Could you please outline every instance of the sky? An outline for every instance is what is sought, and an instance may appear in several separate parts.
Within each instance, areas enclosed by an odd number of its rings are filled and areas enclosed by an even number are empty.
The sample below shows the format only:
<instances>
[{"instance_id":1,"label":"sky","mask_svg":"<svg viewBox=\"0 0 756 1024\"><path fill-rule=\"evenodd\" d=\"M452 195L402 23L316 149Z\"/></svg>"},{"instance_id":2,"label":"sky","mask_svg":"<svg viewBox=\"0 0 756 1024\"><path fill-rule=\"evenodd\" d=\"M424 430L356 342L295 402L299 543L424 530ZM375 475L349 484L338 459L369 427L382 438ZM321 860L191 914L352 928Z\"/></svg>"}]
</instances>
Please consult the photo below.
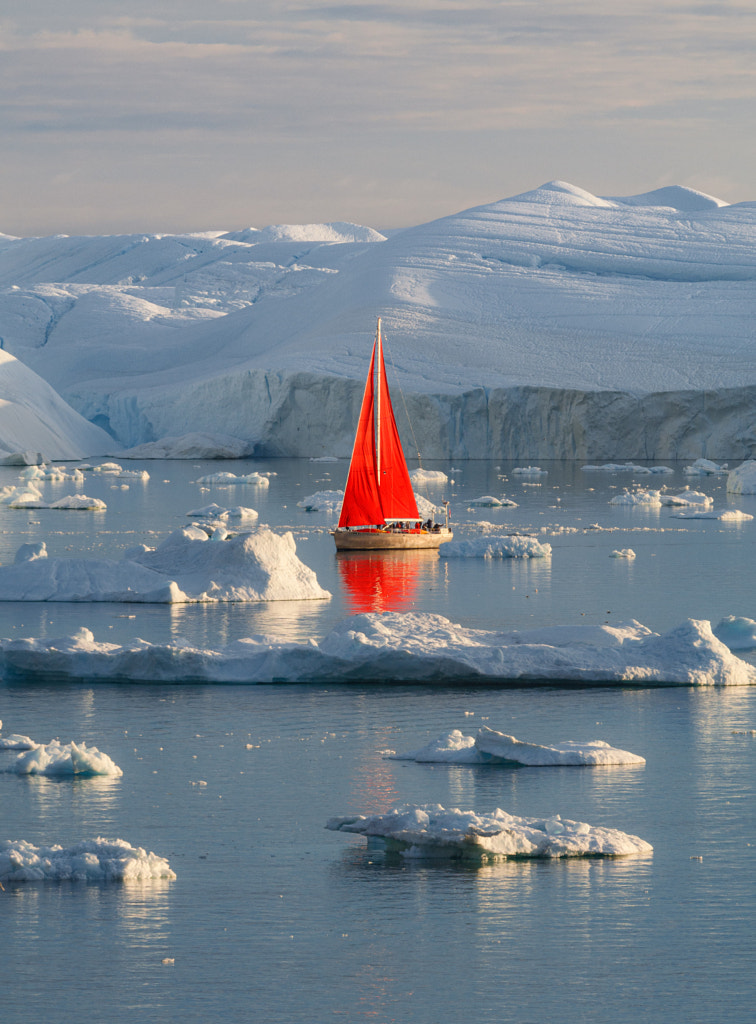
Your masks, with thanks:
<instances>
[{"instance_id":1,"label":"sky","mask_svg":"<svg viewBox=\"0 0 756 1024\"><path fill-rule=\"evenodd\" d=\"M418 224L562 179L601 196L632 195L670 184L687 185L731 202L756 199L752 182L756 159L756 6L752 0L490 0L153 0L0 0L0 232L15 235L231 230L277 223L351 221L384 230Z\"/></svg>"}]
</instances>

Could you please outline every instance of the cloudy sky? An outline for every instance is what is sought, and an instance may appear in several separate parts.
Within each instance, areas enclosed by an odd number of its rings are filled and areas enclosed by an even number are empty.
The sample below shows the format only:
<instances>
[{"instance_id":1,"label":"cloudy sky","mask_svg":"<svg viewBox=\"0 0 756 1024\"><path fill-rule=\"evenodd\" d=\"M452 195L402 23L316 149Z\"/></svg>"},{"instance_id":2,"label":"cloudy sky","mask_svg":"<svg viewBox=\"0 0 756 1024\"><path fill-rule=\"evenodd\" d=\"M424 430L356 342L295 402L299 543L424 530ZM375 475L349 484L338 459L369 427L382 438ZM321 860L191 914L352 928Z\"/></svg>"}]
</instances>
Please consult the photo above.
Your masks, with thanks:
<instances>
[{"instance_id":1,"label":"cloudy sky","mask_svg":"<svg viewBox=\"0 0 756 1024\"><path fill-rule=\"evenodd\" d=\"M118 0L0 0L0 232L19 235L230 229L274 223L349 220L384 229L415 224L527 190L558 177L600 195L627 195L674 183L691 186L732 202L756 199L756 4L751 0L396 0Z\"/></svg>"}]
</instances>

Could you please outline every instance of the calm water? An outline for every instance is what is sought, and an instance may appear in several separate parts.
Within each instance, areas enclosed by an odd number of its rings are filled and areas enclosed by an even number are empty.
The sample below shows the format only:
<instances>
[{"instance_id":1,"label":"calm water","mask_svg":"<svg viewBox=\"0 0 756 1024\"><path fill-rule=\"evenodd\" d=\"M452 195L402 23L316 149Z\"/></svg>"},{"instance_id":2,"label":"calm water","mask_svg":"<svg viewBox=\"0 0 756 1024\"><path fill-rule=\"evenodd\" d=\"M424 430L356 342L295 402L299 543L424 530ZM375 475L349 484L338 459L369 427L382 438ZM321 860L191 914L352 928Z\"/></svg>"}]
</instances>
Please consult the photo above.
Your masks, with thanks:
<instances>
[{"instance_id":1,"label":"calm water","mask_svg":"<svg viewBox=\"0 0 756 1024\"><path fill-rule=\"evenodd\" d=\"M66 845L94 835L117 836L169 858L178 880L148 887L25 884L0 891L2 1021L65 1021L83 1012L109 1022L270 1021L315 1024L332 1020L438 1024L469 1019L484 1022L741 1022L752 1017L756 748L756 692L750 690L366 687L41 686L32 682L0 687L3 731L96 744L125 770L122 780L55 781L0 774L1 837ZM346 614L370 607L433 611L481 628L636 619L661 631L691 616L717 620L727 613L756 617L751 581L756 523L685 522L662 510L612 508L607 501L632 480L551 464L540 486L500 479L495 464L466 464L448 489L456 521L484 520L544 533L554 552L551 561L395 560L381 566L348 564L334 555L326 516L298 511L296 501L317 490L344 485L345 463L145 463L152 480L123 491L89 478L84 491L109 502L106 514L0 510L0 561L9 561L21 541L45 539L50 553L114 556L135 542L155 542L209 501L258 508L261 522L294 529L300 555L334 596L331 602L229 609L0 604L0 636L59 636L87 624L99 639L184 637L214 645L258 631L303 638L322 634ZM557 814L638 834L655 846L652 858L609 861L517 862L479 869L394 862L366 852L363 839L327 832L323 826L330 815L386 810L403 801L532 815ZM454 727L472 734L482 723L535 742L599 738L647 757L646 766L614 769L441 767L385 760L382 750L409 750ZM274 470L270 489L201 490L193 481L204 472ZM648 486L695 487L728 504L722 479L686 480L678 466L674 478L642 478ZM517 509L467 511L469 498L505 493L520 503ZM635 562L609 558L612 549L634 548ZM756 498L740 498L734 506L756 514ZM0 485L17 480L16 470L1 470ZM72 492L68 484L48 488L50 497Z\"/></svg>"}]
</instances>

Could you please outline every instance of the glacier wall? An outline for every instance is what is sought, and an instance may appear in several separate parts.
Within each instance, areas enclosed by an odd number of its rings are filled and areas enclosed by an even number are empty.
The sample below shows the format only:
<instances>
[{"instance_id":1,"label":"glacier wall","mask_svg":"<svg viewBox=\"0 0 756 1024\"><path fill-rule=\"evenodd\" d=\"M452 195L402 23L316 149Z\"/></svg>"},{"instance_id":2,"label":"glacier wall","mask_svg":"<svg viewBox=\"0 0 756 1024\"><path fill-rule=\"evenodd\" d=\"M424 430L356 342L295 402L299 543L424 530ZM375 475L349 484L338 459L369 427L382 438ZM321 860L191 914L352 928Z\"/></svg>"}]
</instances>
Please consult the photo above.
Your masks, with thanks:
<instances>
[{"instance_id":1,"label":"glacier wall","mask_svg":"<svg viewBox=\"0 0 756 1024\"><path fill-rule=\"evenodd\" d=\"M688 459L743 460L756 454L756 424L752 415L756 386L706 391L674 391L635 395L618 391L593 391L531 386L504 388L474 388L451 393L393 394L395 410L407 456L416 455L415 442L424 459L451 459L664 460ZM107 394L69 391L69 400L83 415L109 430L124 446L197 431L232 435L248 442L259 457L350 456L364 384L360 381L313 373L245 369L171 386ZM413 428L408 426L404 402Z\"/></svg>"}]
</instances>

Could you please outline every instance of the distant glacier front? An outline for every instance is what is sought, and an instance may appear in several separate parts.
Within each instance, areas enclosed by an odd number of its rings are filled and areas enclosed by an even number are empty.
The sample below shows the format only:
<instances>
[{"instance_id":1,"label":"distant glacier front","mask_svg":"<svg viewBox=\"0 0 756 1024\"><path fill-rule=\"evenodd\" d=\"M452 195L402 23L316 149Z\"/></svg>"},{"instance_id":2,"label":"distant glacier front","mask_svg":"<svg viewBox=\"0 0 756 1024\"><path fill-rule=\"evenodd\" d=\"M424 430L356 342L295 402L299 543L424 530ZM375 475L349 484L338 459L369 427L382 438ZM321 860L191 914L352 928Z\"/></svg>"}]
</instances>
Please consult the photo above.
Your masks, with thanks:
<instances>
[{"instance_id":1,"label":"distant glacier front","mask_svg":"<svg viewBox=\"0 0 756 1024\"><path fill-rule=\"evenodd\" d=\"M195 234L20 239L0 237L0 308L3 349L41 377L86 419L110 432L116 449L199 433L219 436L254 456L343 457L349 455L376 318L382 316L400 427L408 442L407 410L419 450L427 459L747 459L756 447L751 409L756 393L756 350L752 343L756 302L756 203L729 203L676 185L633 197L601 198L557 180L532 191L388 235L352 224L280 225L265 229Z\"/></svg>"}]
</instances>

